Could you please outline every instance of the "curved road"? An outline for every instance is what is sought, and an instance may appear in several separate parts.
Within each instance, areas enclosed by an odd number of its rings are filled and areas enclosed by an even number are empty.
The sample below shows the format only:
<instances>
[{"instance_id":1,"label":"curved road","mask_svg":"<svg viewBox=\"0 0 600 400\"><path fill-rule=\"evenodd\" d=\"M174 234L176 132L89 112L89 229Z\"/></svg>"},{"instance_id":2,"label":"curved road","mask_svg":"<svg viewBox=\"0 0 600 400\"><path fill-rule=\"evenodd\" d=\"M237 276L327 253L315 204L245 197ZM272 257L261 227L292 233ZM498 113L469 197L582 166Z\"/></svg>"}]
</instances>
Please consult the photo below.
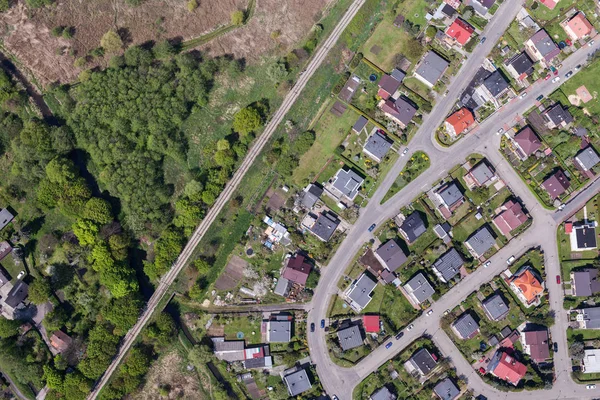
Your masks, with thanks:
<instances>
[{"instance_id":1,"label":"curved road","mask_svg":"<svg viewBox=\"0 0 600 400\"><path fill-rule=\"evenodd\" d=\"M309 80L324 60L344 30L361 7L365 0L355 0L350 6L330 35L321 45L311 60L309 64L292 89L285 98L279 108L272 116L261 135L257 139L248 152L242 163L197 228L181 253L170 269L161 279L154 293L148 302L144 311L136 323L128 332L123 339L118 352L104 374L97 383L88 397L89 400L95 399L100 391L109 380L121 361L140 333L143 328L152 316L155 309L167 292L169 288L181 271L188 263L195 249L236 189L244 176L270 139L278 126L297 99Z\"/></svg>"},{"instance_id":2,"label":"curved road","mask_svg":"<svg viewBox=\"0 0 600 400\"><path fill-rule=\"evenodd\" d=\"M371 239L368 228L372 223L381 224L395 215L401 207L409 203L421 192L430 188L432 183L446 175L449 169L474 152L482 153L495 167L499 174L523 202L533 217L532 226L508 244L490 259L492 263L489 268L479 268L461 281L431 307L433 314L415 319L412 331L406 331L402 339L394 342L391 350L382 345L352 368L343 368L333 363L329 357L325 336L320 332L309 336L310 353L326 391L344 400L352 398L353 389L363 379L417 338L426 333L431 335L444 356L451 358L460 375L467 377L469 387L491 399L547 399L550 393L543 391L511 393L501 392L484 383L447 336L438 323L444 311L457 305L478 287L506 269L505 259L525 253L530 247L541 247L544 252L550 305L556 314L556 323L551 329L552 340L559 343L559 351L554 355L556 380L551 398L590 398L594 393L570 379L571 362L567 352L566 329L568 324L567 315L562 306L562 291L552 278L561 273L556 242L557 225L576 211L600 190L600 180L596 180L571 200L561 212L549 211L542 207L531 192L498 151L501 137L495 134L500 126L510 127L514 124L520 113L535 105L535 100L540 94L547 95L559 86L548 81L540 81L528 88L528 97L515 99L491 116L473 132L450 148L441 147L432 136L451 109L455 101L491 49L487 48L473 53L449 87L449 94L437 104L424 122L410 146L412 150L424 150L430 155L431 167L383 205L380 201L405 165L408 155L397 162L372 197L323 272L309 312L308 322L316 322L326 318L330 299L338 293L337 282L352 260L359 246ZM484 34L494 38L500 36L519 10L519 1L508 0L504 3ZM589 53L600 48L598 43L592 48L585 46L564 61L560 76L577 65L585 62Z\"/></svg>"}]
</instances>

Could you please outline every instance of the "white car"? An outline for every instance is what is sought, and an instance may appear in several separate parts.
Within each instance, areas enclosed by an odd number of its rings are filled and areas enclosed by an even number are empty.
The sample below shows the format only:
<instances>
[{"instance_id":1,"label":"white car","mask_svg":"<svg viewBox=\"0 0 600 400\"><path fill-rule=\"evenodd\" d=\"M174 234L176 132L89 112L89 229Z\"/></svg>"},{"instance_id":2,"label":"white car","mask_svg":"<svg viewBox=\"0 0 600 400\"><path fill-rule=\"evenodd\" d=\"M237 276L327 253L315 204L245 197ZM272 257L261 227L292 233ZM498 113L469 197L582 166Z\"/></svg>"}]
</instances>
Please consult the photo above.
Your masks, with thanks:
<instances>
[{"instance_id":1,"label":"white car","mask_svg":"<svg viewBox=\"0 0 600 400\"><path fill-rule=\"evenodd\" d=\"M526 92L524 92L518 97L522 99L527 96L528 93Z\"/></svg>"},{"instance_id":2,"label":"white car","mask_svg":"<svg viewBox=\"0 0 600 400\"><path fill-rule=\"evenodd\" d=\"M592 41L588 42L588 46L590 47L594 45L595 41L594 43L594 40L590 40Z\"/></svg>"},{"instance_id":3,"label":"white car","mask_svg":"<svg viewBox=\"0 0 600 400\"><path fill-rule=\"evenodd\" d=\"M19 280L23 278L26 274L26 272L24 271L20 271L18 275L17 276L17 280Z\"/></svg>"},{"instance_id":4,"label":"white car","mask_svg":"<svg viewBox=\"0 0 600 400\"><path fill-rule=\"evenodd\" d=\"M501 127L497 132L496 134L499 135L503 133L504 131L503 127L502 129Z\"/></svg>"},{"instance_id":5,"label":"white car","mask_svg":"<svg viewBox=\"0 0 600 400\"><path fill-rule=\"evenodd\" d=\"M484 268L488 268L491 264L491 261L487 261L484 265Z\"/></svg>"},{"instance_id":6,"label":"white car","mask_svg":"<svg viewBox=\"0 0 600 400\"><path fill-rule=\"evenodd\" d=\"M515 256L511 256L507 261L507 264L510 265L514 262L515 258Z\"/></svg>"},{"instance_id":7,"label":"white car","mask_svg":"<svg viewBox=\"0 0 600 400\"><path fill-rule=\"evenodd\" d=\"M433 314L433 310L430 309L426 314L426 316L431 316L429 315Z\"/></svg>"},{"instance_id":8,"label":"white car","mask_svg":"<svg viewBox=\"0 0 600 400\"><path fill-rule=\"evenodd\" d=\"M405 148L401 155L401 156L405 156L409 151L409 148Z\"/></svg>"},{"instance_id":9,"label":"white car","mask_svg":"<svg viewBox=\"0 0 600 400\"><path fill-rule=\"evenodd\" d=\"M444 315L448 315L450 313L450 309L447 309L444 313Z\"/></svg>"},{"instance_id":10,"label":"white car","mask_svg":"<svg viewBox=\"0 0 600 400\"><path fill-rule=\"evenodd\" d=\"M586 384L586 389L595 389L596 387L596 385L594 384L588 384L587 386Z\"/></svg>"},{"instance_id":11,"label":"white car","mask_svg":"<svg viewBox=\"0 0 600 400\"><path fill-rule=\"evenodd\" d=\"M415 324L411 324L407 327L407 331L409 331L413 329L414 325Z\"/></svg>"},{"instance_id":12,"label":"white car","mask_svg":"<svg viewBox=\"0 0 600 400\"><path fill-rule=\"evenodd\" d=\"M556 76L556 77L552 79L552 83L556 83L556 82L560 81L561 78L558 76Z\"/></svg>"}]
</instances>

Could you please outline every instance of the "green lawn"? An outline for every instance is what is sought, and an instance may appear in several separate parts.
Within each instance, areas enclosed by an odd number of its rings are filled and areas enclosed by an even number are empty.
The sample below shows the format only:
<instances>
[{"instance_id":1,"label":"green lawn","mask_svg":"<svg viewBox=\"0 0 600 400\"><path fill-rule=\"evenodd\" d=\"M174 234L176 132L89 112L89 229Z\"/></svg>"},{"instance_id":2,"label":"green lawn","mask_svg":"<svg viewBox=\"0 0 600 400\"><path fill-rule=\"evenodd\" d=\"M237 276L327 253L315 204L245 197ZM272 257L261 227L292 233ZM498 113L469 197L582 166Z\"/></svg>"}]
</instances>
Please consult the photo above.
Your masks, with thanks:
<instances>
[{"instance_id":1,"label":"green lawn","mask_svg":"<svg viewBox=\"0 0 600 400\"><path fill-rule=\"evenodd\" d=\"M527 0L526 3L529 12L534 19L538 20L542 24L546 21L550 20L559 16L563 10L565 10L573 4L573 2L568 0L560 0L557 4L553 10L551 10L547 7L543 5L538 3L538 7L536 9L532 9L532 4L537 0Z\"/></svg>"},{"instance_id":2,"label":"green lawn","mask_svg":"<svg viewBox=\"0 0 600 400\"><path fill-rule=\"evenodd\" d=\"M392 285L386 285L383 296L379 299L373 299L369 306L377 300L379 300L379 303L377 311L380 315L390 326L395 333L406 326L418 315L418 311L413 308L413 307L402 293Z\"/></svg>"},{"instance_id":3,"label":"green lawn","mask_svg":"<svg viewBox=\"0 0 600 400\"><path fill-rule=\"evenodd\" d=\"M383 204L401 190L409 183L416 178L422 173L430 167L430 161L428 155L421 151L417 151L412 156L396 180L385 195L381 202Z\"/></svg>"},{"instance_id":4,"label":"green lawn","mask_svg":"<svg viewBox=\"0 0 600 400\"><path fill-rule=\"evenodd\" d=\"M223 318L218 322L224 324L224 329L226 340L233 340L238 339L238 332L243 333L243 339L246 340L247 344L256 344L261 343L261 318L258 316L254 317L229 317Z\"/></svg>"},{"instance_id":5,"label":"green lawn","mask_svg":"<svg viewBox=\"0 0 600 400\"><path fill-rule=\"evenodd\" d=\"M343 316L353 315L355 314L352 310L340 297L336 295L336 296L332 297L332 301L333 303L330 307L328 315L329 318Z\"/></svg>"},{"instance_id":6,"label":"green lawn","mask_svg":"<svg viewBox=\"0 0 600 400\"><path fill-rule=\"evenodd\" d=\"M372 313L377 314L379 313L384 296L386 290L386 286L378 284L373 291L371 295L372 299L369 303L366 308L362 309L364 314L368 314Z\"/></svg>"},{"instance_id":7,"label":"green lawn","mask_svg":"<svg viewBox=\"0 0 600 400\"><path fill-rule=\"evenodd\" d=\"M464 219L458 224L453 227L453 231L454 239L460 242L464 242L480 227L484 225L486 221L482 218L478 220L475 216L478 213L474 211L468 217Z\"/></svg>"},{"instance_id":8,"label":"green lawn","mask_svg":"<svg viewBox=\"0 0 600 400\"><path fill-rule=\"evenodd\" d=\"M598 98L598 93L600 93L600 79L597 79L600 74L600 60L596 60L590 65L585 67L567 81L561 86L562 91L567 95L574 95L577 88L583 85L587 88L590 93L594 98L587 103L582 105L592 114L600 117L600 101Z\"/></svg>"}]
</instances>

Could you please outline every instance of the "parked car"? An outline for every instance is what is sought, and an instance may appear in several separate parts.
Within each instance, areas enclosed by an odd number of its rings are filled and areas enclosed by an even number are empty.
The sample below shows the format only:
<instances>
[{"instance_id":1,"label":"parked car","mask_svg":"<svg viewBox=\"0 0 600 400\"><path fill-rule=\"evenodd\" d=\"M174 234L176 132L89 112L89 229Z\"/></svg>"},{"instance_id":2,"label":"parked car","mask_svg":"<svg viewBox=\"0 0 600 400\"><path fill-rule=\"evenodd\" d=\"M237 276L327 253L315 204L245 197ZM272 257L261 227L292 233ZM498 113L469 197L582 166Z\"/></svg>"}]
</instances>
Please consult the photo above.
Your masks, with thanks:
<instances>
[{"instance_id":1,"label":"parked car","mask_svg":"<svg viewBox=\"0 0 600 400\"><path fill-rule=\"evenodd\" d=\"M561 78L558 76L556 76L553 80L552 78L552 83L554 83L559 82Z\"/></svg>"},{"instance_id":2,"label":"parked car","mask_svg":"<svg viewBox=\"0 0 600 400\"><path fill-rule=\"evenodd\" d=\"M401 155L404 156L409 152L409 148L407 148L409 147L405 148Z\"/></svg>"},{"instance_id":3,"label":"parked car","mask_svg":"<svg viewBox=\"0 0 600 400\"><path fill-rule=\"evenodd\" d=\"M556 352L558 351L558 344L559 343L555 342L553 344L553 351Z\"/></svg>"},{"instance_id":4,"label":"parked car","mask_svg":"<svg viewBox=\"0 0 600 400\"><path fill-rule=\"evenodd\" d=\"M518 97L522 99L527 96L528 93L526 92L524 92Z\"/></svg>"},{"instance_id":5,"label":"parked car","mask_svg":"<svg viewBox=\"0 0 600 400\"><path fill-rule=\"evenodd\" d=\"M310 327L310 331L313 332L315 332L315 323L311 323Z\"/></svg>"},{"instance_id":6,"label":"parked car","mask_svg":"<svg viewBox=\"0 0 600 400\"><path fill-rule=\"evenodd\" d=\"M480 366L479 371L482 375L485 375L486 374L486 370L482 367L481 368Z\"/></svg>"},{"instance_id":7,"label":"parked car","mask_svg":"<svg viewBox=\"0 0 600 400\"><path fill-rule=\"evenodd\" d=\"M503 133L505 131L503 130L505 129L501 128L497 131L497 135L499 135Z\"/></svg>"},{"instance_id":8,"label":"parked car","mask_svg":"<svg viewBox=\"0 0 600 400\"><path fill-rule=\"evenodd\" d=\"M403 337L404 333L403 332L399 332L395 337L397 341L398 340Z\"/></svg>"},{"instance_id":9,"label":"parked car","mask_svg":"<svg viewBox=\"0 0 600 400\"><path fill-rule=\"evenodd\" d=\"M22 271L19 272L17 276L17 280L19 280L23 278L26 274L26 272L22 270Z\"/></svg>"},{"instance_id":10,"label":"parked car","mask_svg":"<svg viewBox=\"0 0 600 400\"><path fill-rule=\"evenodd\" d=\"M592 41L588 42L588 46L590 47L594 45L595 41L594 43L594 40L590 40Z\"/></svg>"},{"instance_id":11,"label":"parked car","mask_svg":"<svg viewBox=\"0 0 600 400\"><path fill-rule=\"evenodd\" d=\"M580 63L579 65L575 66L574 70L577 71L581 68L581 67Z\"/></svg>"},{"instance_id":12,"label":"parked car","mask_svg":"<svg viewBox=\"0 0 600 400\"><path fill-rule=\"evenodd\" d=\"M430 309L426 314L426 316L429 316L433 314L433 310Z\"/></svg>"},{"instance_id":13,"label":"parked car","mask_svg":"<svg viewBox=\"0 0 600 400\"><path fill-rule=\"evenodd\" d=\"M514 262L515 258L515 256L511 256L507 261L507 264L510 265Z\"/></svg>"},{"instance_id":14,"label":"parked car","mask_svg":"<svg viewBox=\"0 0 600 400\"><path fill-rule=\"evenodd\" d=\"M330 398L333 400L339 400L339 398L335 395L334 395Z\"/></svg>"},{"instance_id":15,"label":"parked car","mask_svg":"<svg viewBox=\"0 0 600 400\"><path fill-rule=\"evenodd\" d=\"M564 204L559 205L559 207L557 208L559 211L563 210L566 206L566 204L562 203Z\"/></svg>"},{"instance_id":16,"label":"parked car","mask_svg":"<svg viewBox=\"0 0 600 400\"><path fill-rule=\"evenodd\" d=\"M409 331L414 327L414 324L410 324L407 328L408 332Z\"/></svg>"},{"instance_id":17,"label":"parked car","mask_svg":"<svg viewBox=\"0 0 600 400\"><path fill-rule=\"evenodd\" d=\"M537 101L541 101L544 97L545 96L541 95L537 97L536 100Z\"/></svg>"},{"instance_id":18,"label":"parked car","mask_svg":"<svg viewBox=\"0 0 600 400\"><path fill-rule=\"evenodd\" d=\"M369 232L371 232L375 229L376 225L375 223L371 225L368 229Z\"/></svg>"},{"instance_id":19,"label":"parked car","mask_svg":"<svg viewBox=\"0 0 600 400\"><path fill-rule=\"evenodd\" d=\"M324 328L325 326L325 319L322 319L321 322L321 328Z\"/></svg>"},{"instance_id":20,"label":"parked car","mask_svg":"<svg viewBox=\"0 0 600 400\"><path fill-rule=\"evenodd\" d=\"M486 41L486 37L482 37L481 41L480 39L480 44L482 44Z\"/></svg>"},{"instance_id":21,"label":"parked car","mask_svg":"<svg viewBox=\"0 0 600 400\"><path fill-rule=\"evenodd\" d=\"M388 342L390 343L387 343L385 347L387 348L385 349L389 349L391 346L392 348L393 342Z\"/></svg>"},{"instance_id":22,"label":"parked car","mask_svg":"<svg viewBox=\"0 0 600 400\"><path fill-rule=\"evenodd\" d=\"M569 72L565 74L565 78L568 78L573 75L573 71L569 71Z\"/></svg>"},{"instance_id":23,"label":"parked car","mask_svg":"<svg viewBox=\"0 0 600 400\"><path fill-rule=\"evenodd\" d=\"M596 385L594 384L588 384L587 386L586 384L586 389L596 389Z\"/></svg>"},{"instance_id":24,"label":"parked car","mask_svg":"<svg viewBox=\"0 0 600 400\"><path fill-rule=\"evenodd\" d=\"M491 264L491 261L487 261L484 265L484 268L488 268Z\"/></svg>"},{"instance_id":25,"label":"parked car","mask_svg":"<svg viewBox=\"0 0 600 400\"><path fill-rule=\"evenodd\" d=\"M450 311L448 308L444 313L444 315L448 315L450 312Z\"/></svg>"},{"instance_id":26,"label":"parked car","mask_svg":"<svg viewBox=\"0 0 600 400\"><path fill-rule=\"evenodd\" d=\"M561 283L561 279L560 275L556 275L556 280L557 284L560 284Z\"/></svg>"},{"instance_id":27,"label":"parked car","mask_svg":"<svg viewBox=\"0 0 600 400\"><path fill-rule=\"evenodd\" d=\"M543 79L545 80L549 80L551 78L551 74L549 74Z\"/></svg>"}]
</instances>

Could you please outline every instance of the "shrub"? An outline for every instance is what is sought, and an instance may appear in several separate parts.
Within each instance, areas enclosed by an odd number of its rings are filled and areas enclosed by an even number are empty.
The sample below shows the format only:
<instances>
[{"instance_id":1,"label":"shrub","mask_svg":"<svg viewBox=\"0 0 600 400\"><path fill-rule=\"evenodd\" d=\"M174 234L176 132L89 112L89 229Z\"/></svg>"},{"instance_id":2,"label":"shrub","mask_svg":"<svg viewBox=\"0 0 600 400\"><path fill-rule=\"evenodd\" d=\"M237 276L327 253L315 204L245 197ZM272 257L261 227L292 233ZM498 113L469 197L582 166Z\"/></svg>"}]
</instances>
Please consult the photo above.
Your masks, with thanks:
<instances>
[{"instance_id":1,"label":"shrub","mask_svg":"<svg viewBox=\"0 0 600 400\"><path fill-rule=\"evenodd\" d=\"M245 20L245 16L244 12L240 10L235 10L237 11L232 12L231 17L231 23L234 25L240 25L244 24Z\"/></svg>"},{"instance_id":2,"label":"shrub","mask_svg":"<svg viewBox=\"0 0 600 400\"><path fill-rule=\"evenodd\" d=\"M197 9L199 5L197 0L189 0L187 3L187 8L189 12L193 12L194 11Z\"/></svg>"}]
</instances>

